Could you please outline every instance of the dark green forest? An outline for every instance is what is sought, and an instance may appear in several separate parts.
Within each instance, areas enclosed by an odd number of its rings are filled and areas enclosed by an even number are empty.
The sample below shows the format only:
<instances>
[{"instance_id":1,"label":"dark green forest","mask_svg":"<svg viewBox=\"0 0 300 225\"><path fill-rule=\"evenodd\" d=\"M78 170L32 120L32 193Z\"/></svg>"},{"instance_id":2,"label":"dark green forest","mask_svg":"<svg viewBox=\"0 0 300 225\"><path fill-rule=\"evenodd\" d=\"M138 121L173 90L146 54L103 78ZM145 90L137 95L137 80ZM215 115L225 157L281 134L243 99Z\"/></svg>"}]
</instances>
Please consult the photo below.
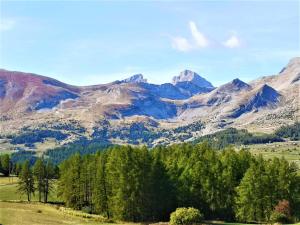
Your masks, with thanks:
<instances>
[{"instance_id":1,"label":"dark green forest","mask_svg":"<svg viewBox=\"0 0 300 225\"><path fill-rule=\"evenodd\" d=\"M284 126L278 129L275 133L277 135L284 138L290 138L292 140L300 140L300 122L297 122L296 124Z\"/></svg>"},{"instance_id":2,"label":"dark green forest","mask_svg":"<svg viewBox=\"0 0 300 225\"><path fill-rule=\"evenodd\" d=\"M58 185L59 195L67 207L102 215L110 219L138 222L147 221L169 221L170 213L181 207L192 207L198 209L204 216L206 220L218 220L252 222L267 222L278 216L290 222L300 217L296 213L300 211L299 205L300 181L296 165L283 159L276 158L269 160L251 155L247 150L236 151L231 148L216 150L206 143L199 144L182 144L165 147L160 146L150 150L145 147L115 146L99 151L94 154L81 155L78 153L74 154L61 163L58 168L48 161L38 159L31 168L28 161L17 169L21 179L20 188L29 195L37 191L41 198L51 191L51 182L48 182L49 188L44 184L44 180L58 179ZM277 210L283 205L287 206L282 212ZM47 178L43 177L48 174Z\"/></svg>"}]
</instances>

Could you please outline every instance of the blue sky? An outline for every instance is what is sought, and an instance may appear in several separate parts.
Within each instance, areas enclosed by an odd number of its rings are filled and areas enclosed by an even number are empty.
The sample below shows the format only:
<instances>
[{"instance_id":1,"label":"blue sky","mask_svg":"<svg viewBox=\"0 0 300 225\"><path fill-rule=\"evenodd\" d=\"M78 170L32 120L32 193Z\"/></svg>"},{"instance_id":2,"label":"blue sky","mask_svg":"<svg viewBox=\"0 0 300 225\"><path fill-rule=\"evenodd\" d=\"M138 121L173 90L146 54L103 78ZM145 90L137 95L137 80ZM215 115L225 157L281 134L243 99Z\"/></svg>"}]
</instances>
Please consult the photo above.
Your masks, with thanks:
<instances>
[{"instance_id":1,"label":"blue sky","mask_svg":"<svg viewBox=\"0 0 300 225\"><path fill-rule=\"evenodd\" d=\"M53 77L65 82L77 85L85 85L103 83L125 78L133 74L142 73L150 82L157 83L169 82L173 76L185 69L193 70L217 86L238 77L246 81L265 75L276 74L292 57L300 56L299 17L299 1L175 1L70 1L2 1L0 3L0 67L5 69L31 72Z\"/></svg>"}]
</instances>

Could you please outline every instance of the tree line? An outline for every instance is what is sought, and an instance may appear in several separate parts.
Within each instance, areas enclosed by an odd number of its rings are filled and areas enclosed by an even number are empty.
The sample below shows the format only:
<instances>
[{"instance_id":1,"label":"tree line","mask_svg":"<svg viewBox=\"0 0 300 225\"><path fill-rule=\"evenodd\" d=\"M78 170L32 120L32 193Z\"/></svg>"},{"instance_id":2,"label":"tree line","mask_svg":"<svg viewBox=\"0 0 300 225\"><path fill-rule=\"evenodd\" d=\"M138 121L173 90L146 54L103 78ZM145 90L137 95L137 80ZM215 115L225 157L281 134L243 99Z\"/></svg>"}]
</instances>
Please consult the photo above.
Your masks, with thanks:
<instances>
[{"instance_id":1,"label":"tree line","mask_svg":"<svg viewBox=\"0 0 300 225\"><path fill-rule=\"evenodd\" d=\"M168 220L170 213L179 207L194 207L201 211L206 219L215 219L264 222L269 221L276 207L280 202L285 201L289 203L291 216L295 216L299 208L300 179L297 173L297 166L293 163L289 163L284 159L275 158L270 160L252 156L248 151L242 150L237 152L230 148L220 151L215 150L206 143L196 145L188 144L173 145L168 147L157 147L149 151L146 147L115 146L95 154L82 156L75 154L63 162L59 167L60 175L58 183L59 194L68 207L82 210L103 215L107 217L127 221L157 221Z\"/></svg>"}]
</instances>

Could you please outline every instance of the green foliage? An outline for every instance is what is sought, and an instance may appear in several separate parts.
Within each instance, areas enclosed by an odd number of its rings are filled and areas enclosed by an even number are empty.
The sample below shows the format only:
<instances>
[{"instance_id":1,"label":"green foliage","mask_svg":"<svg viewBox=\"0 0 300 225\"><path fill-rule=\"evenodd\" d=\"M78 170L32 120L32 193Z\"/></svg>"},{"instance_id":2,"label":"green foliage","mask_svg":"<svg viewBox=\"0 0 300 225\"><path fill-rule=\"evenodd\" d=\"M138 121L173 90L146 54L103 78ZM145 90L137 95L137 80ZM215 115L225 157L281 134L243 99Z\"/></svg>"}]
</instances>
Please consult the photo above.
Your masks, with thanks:
<instances>
[{"instance_id":1,"label":"green foliage","mask_svg":"<svg viewBox=\"0 0 300 225\"><path fill-rule=\"evenodd\" d=\"M5 155L0 155L0 174L1 172L4 176L8 176L11 171L12 168L11 167L10 156L7 154L3 154Z\"/></svg>"},{"instance_id":2,"label":"green foliage","mask_svg":"<svg viewBox=\"0 0 300 225\"><path fill-rule=\"evenodd\" d=\"M80 209L83 205L83 198L80 180L80 174L82 162L80 161L82 160L79 154L74 154L76 155L71 156L68 160L64 161L60 166L59 190L58 194L61 196L65 203L66 203L67 207L71 207L76 209Z\"/></svg>"},{"instance_id":3,"label":"green foliage","mask_svg":"<svg viewBox=\"0 0 300 225\"><path fill-rule=\"evenodd\" d=\"M199 210L191 207L187 208L177 208L176 211L171 214L170 219L170 225L191 225L200 223L203 219L203 215L201 214Z\"/></svg>"},{"instance_id":4,"label":"green foliage","mask_svg":"<svg viewBox=\"0 0 300 225\"><path fill-rule=\"evenodd\" d=\"M174 145L166 147L156 147L150 151L144 147L115 146L95 154L82 156L78 153L72 156L60 165L59 191L61 196L68 207L79 209L89 209L94 213L110 218L128 221L166 221L169 215L178 207L193 207L199 209L206 219L217 219L232 220L236 218L242 221L269 221L273 210L280 200L285 199L290 202L291 212L299 206L298 198L299 188L299 177L296 172L296 166L282 159L265 160L261 157L256 158L246 150L235 151L231 147L222 151L214 150L207 142L198 145L186 144Z\"/></svg>"},{"instance_id":5,"label":"green foliage","mask_svg":"<svg viewBox=\"0 0 300 225\"><path fill-rule=\"evenodd\" d=\"M72 144L65 146L59 147L52 149L47 150L45 154L45 156L49 158L53 164L57 165L71 156L77 153L81 154L79 155L93 154L99 151L101 151L105 149L109 146L108 144L98 143L90 142L92 143L87 142L89 143L83 143L77 144L79 143Z\"/></svg>"},{"instance_id":6,"label":"green foliage","mask_svg":"<svg viewBox=\"0 0 300 225\"><path fill-rule=\"evenodd\" d=\"M275 211L273 211L270 218L270 221L274 223L289 223L290 221L290 220L285 214Z\"/></svg>"},{"instance_id":7,"label":"green foliage","mask_svg":"<svg viewBox=\"0 0 300 225\"><path fill-rule=\"evenodd\" d=\"M281 199L286 199L294 204L297 204L297 193L299 193L300 187L299 178L297 175L297 170L295 164L290 164L284 159L275 158L269 162L265 160L260 156L259 158L251 163L250 167L245 174L240 184L237 188L236 207L236 215L239 220L248 222L253 221L266 221L270 220L270 217L274 208Z\"/></svg>"},{"instance_id":8,"label":"green foliage","mask_svg":"<svg viewBox=\"0 0 300 225\"><path fill-rule=\"evenodd\" d=\"M45 161L42 159L38 159L35 163L33 167L33 173L35 180L36 184L36 188L38 192L39 200L41 202L43 197L43 201L46 202L48 201L49 192L52 190L53 186L53 179L57 176L55 168L51 162L49 161Z\"/></svg>"},{"instance_id":9,"label":"green foliage","mask_svg":"<svg viewBox=\"0 0 300 225\"><path fill-rule=\"evenodd\" d=\"M295 124L291 125L284 126L276 130L275 134L281 137L286 138L290 138L292 140L300 140L300 122L296 122Z\"/></svg>"}]
</instances>

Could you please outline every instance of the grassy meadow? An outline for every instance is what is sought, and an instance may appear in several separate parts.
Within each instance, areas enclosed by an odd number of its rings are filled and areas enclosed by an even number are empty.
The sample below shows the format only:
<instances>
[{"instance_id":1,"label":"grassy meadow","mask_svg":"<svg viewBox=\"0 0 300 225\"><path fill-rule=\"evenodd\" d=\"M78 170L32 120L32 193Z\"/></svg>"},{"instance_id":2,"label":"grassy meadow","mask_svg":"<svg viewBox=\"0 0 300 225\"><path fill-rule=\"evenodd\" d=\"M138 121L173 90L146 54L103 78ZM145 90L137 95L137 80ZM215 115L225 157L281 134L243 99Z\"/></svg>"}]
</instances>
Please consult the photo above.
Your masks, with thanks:
<instances>
[{"instance_id":1,"label":"grassy meadow","mask_svg":"<svg viewBox=\"0 0 300 225\"><path fill-rule=\"evenodd\" d=\"M276 157L280 158L283 157L287 160L291 162L295 162L298 166L300 169L300 142L298 141L291 141L287 142L278 142L267 144L256 144L238 147L241 148L245 147L243 148L249 149L252 154L257 155L261 154L264 158L269 159Z\"/></svg>"}]
</instances>

